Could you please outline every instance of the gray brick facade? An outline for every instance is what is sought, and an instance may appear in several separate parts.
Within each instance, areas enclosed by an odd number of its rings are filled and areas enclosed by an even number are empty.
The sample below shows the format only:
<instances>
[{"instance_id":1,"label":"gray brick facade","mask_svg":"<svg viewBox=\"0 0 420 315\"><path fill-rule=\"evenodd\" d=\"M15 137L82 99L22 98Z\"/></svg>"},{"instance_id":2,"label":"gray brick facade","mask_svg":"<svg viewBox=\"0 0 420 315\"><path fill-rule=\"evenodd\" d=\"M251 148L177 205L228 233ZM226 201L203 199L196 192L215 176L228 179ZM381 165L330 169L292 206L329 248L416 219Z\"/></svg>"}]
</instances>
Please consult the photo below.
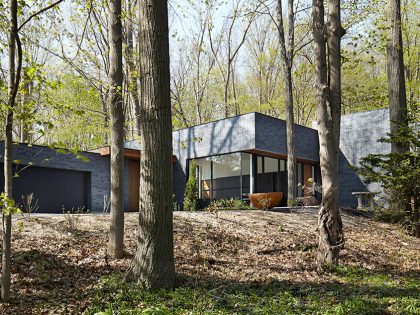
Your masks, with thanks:
<instances>
[{"instance_id":1,"label":"gray brick facade","mask_svg":"<svg viewBox=\"0 0 420 315\"><path fill-rule=\"evenodd\" d=\"M187 165L188 159L256 149L276 154L287 155L286 134L285 122L281 120L265 115L258 113L251 113L174 131L173 134L173 151L179 160L174 167L174 192L179 203L183 201L184 188L186 183ZM303 126L296 125L296 154L297 158L313 161L315 163L319 161L319 148L317 135L317 131Z\"/></svg>"},{"instance_id":2,"label":"gray brick facade","mask_svg":"<svg viewBox=\"0 0 420 315\"><path fill-rule=\"evenodd\" d=\"M342 154L340 158L340 189L341 203L356 206L355 197L351 195L351 192L358 191L381 191L381 187L378 183L364 184L361 177L354 171L350 169L350 166L359 167L359 163L360 159L370 154L390 153L390 144L377 141L387 136L390 131L389 109L385 108L376 110L348 114L341 117L340 147Z\"/></svg>"},{"instance_id":3,"label":"gray brick facade","mask_svg":"<svg viewBox=\"0 0 420 315\"><path fill-rule=\"evenodd\" d=\"M268 116L256 113L252 113L255 115L255 133L256 137L255 144L255 148L280 154L287 155L286 122L273 117ZM299 125L295 125L295 145L297 158L319 162L319 147L318 134L316 130Z\"/></svg>"},{"instance_id":4,"label":"gray brick facade","mask_svg":"<svg viewBox=\"0 0 420 315\"><path fill-rule=\"evenodd\" d=\"M173 153L178 158L174 166L174 193L179 204L182 204L186 179L188 159L197 158L242 151L253 150L287 156L286 133L286 127L284 121L258 113L250 113L179 130L173 131ZM356 199L351 193L355 191L378 190L378 184L367 186L350 166L358 166L359 159L370 153L384 153L390 150L389 144L377 142L389 132L389 116L387 108L373 111L357 113L342 116L341 125L341 147L339 172L340 194L340 203L352 206L356 206ZM90 203L89 207L92 212L102 212L104 196L109 196L110 184L110 171L109 156L102 156L98 153L86 152L80 153L89 160L86 162L70 153L60 153L56 150L41 146L30 146L22 144L13 146L13 159L24 165L31 163L35 166L88 172L90 176ZM302 126L296 125L295 133L296 155L298 159L319 163L319 152L318 135L316 130ZM125 192L124 196L126 207L129 203L129 188L130 177L128 160L125 160ZM125 142L125 147L139 150L140 146L137 140ZM0 152L3 152L3 143L0 143ZM316 170L316 177L319 178L319 170Z\"/></svg>"},{"instance_id":5,"label":"gray brick facade","mask_svg":"<svg viewBox=\"0 0 420 315\"><path fill-rule=\"evenodd\" d=\"M85 206L92 212L102 212L104 204L104 195L109 196L110 192L110 170L109 157L101 155L97 153L81 152L80 155L86 157L87 161L77 158L73 153L62 153L57 150L47 147L34 145L30 146L23 144L15 144L13 147L13 160L18 162L21 166L32 164L33 166L53 168L88 172L90 175L90 204ZM126 160L125 167L125 184L128 188L129 175L128 164ZM3 159L4 143L0 142L0 158ZM128 189L125 189L125 204L128 205Z\"/></svg>"}]
</instances>

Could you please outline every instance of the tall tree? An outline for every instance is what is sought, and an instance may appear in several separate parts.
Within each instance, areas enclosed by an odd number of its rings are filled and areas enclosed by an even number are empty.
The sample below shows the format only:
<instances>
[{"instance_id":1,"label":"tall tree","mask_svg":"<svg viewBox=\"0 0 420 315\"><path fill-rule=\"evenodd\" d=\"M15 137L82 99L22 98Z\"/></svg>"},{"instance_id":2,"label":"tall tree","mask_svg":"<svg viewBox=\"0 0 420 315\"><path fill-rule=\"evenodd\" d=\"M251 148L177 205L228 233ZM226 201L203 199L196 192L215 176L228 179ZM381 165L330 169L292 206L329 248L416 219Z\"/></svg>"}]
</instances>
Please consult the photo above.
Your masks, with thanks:
<instances>
[{"instance_id":1,"label":"tall tree","mask_svg":"<svg viewBox=\"0 0 420 315\"><path fill-rule=\"evenodd\" d=\"M140 101L138 91L139 90L138 83L138 66L136 62L135 43L135 26L136 12L135 8L138 2L129 0L126 3L126 9L125 30L126 35L125 38L125 57L127 65L127 73L129 89L128 88L131 99L132 106L132 110L134 117L134 122L136 130L136 135L140 135L140 122L139 113Z\"/></svg>"},{"instance_id":2,"label":"tall tree","mask_svg":"<svg viewBox=\"0 0 420 315\"><path fill-rule=\"evenodd\" d=\"M407 125L407 106L403 56L403 46L401 24L401 7L400 0L387 0L388 10L387 16L388 24L387 59L388 93L390 117L390 131L391 135L395 136L401 124ZM391 145L391 153L401 153L407 151L408 147L397 142L393 142Z\"/></svg>"},{"instance_id":3,"label":"tall tree","mask_svg":"<svg viewBox=\"0 0 420 315\"><path fill-rule=\"evenodd\" d=\"M287 203L290 205L295 200L297 187L296 184L296 166L295 143L294 107L293 102L293 91L292 70L292 66L294 50L294 20L295 18L293 4L293 0L288 0L287 26L285 35L283 18L282 1L278 0L277 3L277 15L278 21L277 28L279 35L279 39L280 53L283 66L283 70L285 78L284 84L284 92L286 115L286 126L287 148L287 166L288 188Z\"/></svg>"},{"instance_id":4,"label":"tall tree","mask_svg":"<svg viewBox=\"0 0 420 315\"><path fill-rule=\"evenodd\" d=\"M8 31L8 96L6 114L4 144L4 195L1 200L2 208L3 244L2 253L1 295L2 302L8 302L10 296L11 274L11 261L12 213L16 210L13 199L12 190L12 181L13 177L12 170L12 155L13 133L13 121L17 95L21 79L23 54L22 49L22 44L19 35L19 31L34 18L46 11L60 4L63 0L58 0L32 14L20 25L18 25L18 15L19 9L17 0L9 0Z\"/></svg>"},{"instance_id":5,"label":"tall tree","mask_svg":"<svg viewBox=\"0 0 420 315\"><path fill-rule=\"evenodd\" d=\"M242 46L245 42L246 38L252 24L258 16L256 13L261 5L260 3L254 4L244 0L236 0L232 2L232 7L230 15L226 17L219 35L213 39L214 21L210 21L208 25L208 30L210 47L213 54L216 59L216 63L223 78L224 83L223 90L224 114L224 118L229 117L230 113L231 101L234 105L234 114L239 116L240 112L239 104L237 102L237 97L235 76L237 71L235 66ZM237 24L241 24L242 17L247 17L243 23L244 27L243 32L237 35L239 39L235 45L235 32ZM219 49L222 42L224 43L223 49Z\"/></svg>"},{"instance_id":6,"label":"tall tree","mask_svg":"<svg viewBox=\"0 0 420 315\"><path fill-rule=\"evenodd\" d=\"M119 258L123 257L124 251L124 114L122 92L123 75L122 56L122 34L121 11L121 0L114 0L109 2L109 72L108 76L109 92L109 104L111 120L111 155L110 159L111 171L111 219L108 250L113 257Z\"/></svg>"},{"instance_id":7,"label":"tall tree","mask_svg":"<svg viewBox=\"0 0 420 315\"><path fill-rule=\"evenodd\" d=\"M4 161L4 192L6 201L2 204L3 210L2 220L3 228L2 268L1 283L1 297L3 302L8 302L10 297L11 271L11 240L12 214L8 208L8 204L7 200L12 198L12 154L13 132L13 115L20 79L22 63L22 51L21 44L18 33L18 24L17 15L18 9L17 0L9 0L9 20L8 43L9 48L8 69L8 98L6 119L5 128ZM17 68L16 67L16 53L18 57ZM18 51L16 52L16 47Z\"/></svg>"},{"instance_id":8,"label":"tall tree","mask_svg":"<svg viewBox=\"0 0 420 315\"><path fill-rule=\"evenodd\" d=\"M278 88L282 70L283 69L278 48L278 34L271 30L278 24L271 15L268 18L262 15L254 22L247 36L247 45L248 51L247 58L250 71L247 85L249 90L248 94L252 95L255 100L252 104L252 109L256 107L254 102L258 102L258 111L278 118L284 111L279 105L280 97L281 93ZM271 9L267 8L268 13ZM244 108L240 109L244 112Z\"/></svg>"},{"instance_id":9,"label":"tall tree","mask_svg":"<svg viewBox=\"0 0 420 315\"><path fill-rule=\"evenodd\" d=\"M140 5L139 23L140 55L140 67L141 107L140 105L142 155L140 165L139 233L136 253L129 269L127 277L136 281L144 287L152 289L173 287L175 279L173 238L172 187L172 133L170 87L169 40L167 0L141 0Z\"/></svg>"},{"instance_id":10,"label":"tall tree","mask_svg":"<svg viewBox=\"0 0 420 315\"><path fill-rule=\"evenodd\" d=\"M328 0L328 15L327 26L324 22L324 0L313 0L313 31L315 62L317 116L320 151L320 160L323 194L318 220L319 237L317 261L319 270L331 264L337 264L339 260L339 253L344 243L344 239L341 216L339 206L339 182L338 178L341 100L341 56L340 51L341 39L345 32L341 25L340 6L340 0Z\"/></svg>"},{"instance_id":11,"label":"tall tree","mask_svg":"<svg viewBox=\"0 0 420 315\"><path fill-rule=\"evenodd\" d=\"M400 0L388 0L387 5L388 36L387 41L387 69L388 93L390 120L390 134L394 137L398 135L398 130L402 127L407 127L407 105L405 79L403 57L403 51L401 11L401 7ZM391 192L391 198L390 207L396 209L401 206L410 211L410 199L402 198L400 193L395 190ZM395 141L391 143L391 153L400 154L410 150L403 142Z\"/></svg>"}]
</instances>

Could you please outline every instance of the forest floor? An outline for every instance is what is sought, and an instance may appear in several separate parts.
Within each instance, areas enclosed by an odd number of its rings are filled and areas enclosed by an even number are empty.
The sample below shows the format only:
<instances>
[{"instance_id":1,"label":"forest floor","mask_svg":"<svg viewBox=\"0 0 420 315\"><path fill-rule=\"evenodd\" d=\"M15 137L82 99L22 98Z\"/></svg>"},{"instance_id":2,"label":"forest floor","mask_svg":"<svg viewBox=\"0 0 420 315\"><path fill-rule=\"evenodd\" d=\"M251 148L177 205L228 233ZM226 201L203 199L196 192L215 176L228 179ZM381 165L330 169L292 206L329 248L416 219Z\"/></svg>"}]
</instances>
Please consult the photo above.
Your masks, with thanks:
<instances>
[{"instance_id":1,"label":"forest floor","mask_svg":"<svg viewBox=\"0 0 420 315\"><path fill-rule=\"evenodd\" d=\"M343 215L346 244L341 253L341 266L321 275L316 272L315 259L317 240L315 211L301 211L288 213L253 211L188 212L174 212L174 235L175 257L178 284L176 290L151 293L123 283L122 276L134 255L138 214L126 213L126 230L125 235L126 257L118 261L105 256L109 219L107 215L85 215L33 216L30 220L16 216L13 223L12 300L10 304L0 304L0 314L93 314L101 310L109 314L142 314L143 310L154 306L163 312L155 314L420 314L420 241L404 234L397 225L380 223L360 216Z\"/></svg>"}]
</instances>

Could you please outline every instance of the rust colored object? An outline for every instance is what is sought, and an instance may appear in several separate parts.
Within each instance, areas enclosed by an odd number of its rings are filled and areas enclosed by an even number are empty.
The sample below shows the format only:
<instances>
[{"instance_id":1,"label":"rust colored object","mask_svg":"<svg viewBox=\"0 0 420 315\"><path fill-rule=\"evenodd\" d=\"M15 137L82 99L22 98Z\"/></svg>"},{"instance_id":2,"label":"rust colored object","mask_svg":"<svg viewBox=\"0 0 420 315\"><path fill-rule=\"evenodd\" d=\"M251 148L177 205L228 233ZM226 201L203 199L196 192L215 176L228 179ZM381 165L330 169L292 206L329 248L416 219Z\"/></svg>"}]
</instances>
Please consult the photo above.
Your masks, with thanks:
<instances>
[{"instance_id":1,"label":"rust colored object","mask_svg":"<svg viewBox=\"0 0 420 315\"><path fill-rule=\"evenodd\" d=\"M249 199L253 206L257 208L258 209L271 209L279 204L283 196L283 192L268 192L266 193L257 193L249 194Z\"/></svg>"},{"instance_id":2,"label":"rust colored object","mask_svg":"<svg viewBox=\"0 0 420 315\"><path fill-rule=\"evenodd\" d=\"M126 148L124 148L124 157L128 159L129 160L140 160L141 152L141 150ZM104 146L106 147L102 147L95 149L89 151L89 152L101 154L99 155L104 156L110 156L110 146ZM174 154L172 157L172 161L174 164L177 160L177 158Z\"/></svg>"}]
</instances>

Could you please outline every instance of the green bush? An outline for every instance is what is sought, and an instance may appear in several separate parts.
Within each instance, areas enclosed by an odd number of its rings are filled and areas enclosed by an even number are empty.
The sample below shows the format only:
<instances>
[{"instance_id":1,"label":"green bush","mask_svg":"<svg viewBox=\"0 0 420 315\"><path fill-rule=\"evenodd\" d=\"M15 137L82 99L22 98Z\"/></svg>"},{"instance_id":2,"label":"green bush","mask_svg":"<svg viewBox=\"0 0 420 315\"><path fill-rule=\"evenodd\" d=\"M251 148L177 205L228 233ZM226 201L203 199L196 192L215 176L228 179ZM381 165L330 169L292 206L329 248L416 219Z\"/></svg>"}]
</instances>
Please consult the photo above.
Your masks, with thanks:
<instances>
[{"instance_id":1,"label":"green bush","mask_svg":"<svg viewBox=\"0 0 420 315\"><path fill-rule=\"evenodd\" d=\"M396 134L379 140L381 142L392 144L396 144L407 149L403 152L397 153L392 152L387 154L370 154L360 160L360 165L359 172L367 183L374 182L378 182L384 190L388 190L392 192L390 195L389 211L381 213L380 217L387 220L396 220L401 221L400 214L404 217L405 224L408 232L420 237L420 212L418 203L420 199L420 191L419 187L420 177L420 129L416 120L409 120L409 125L399 124Z\"/></svg>"},{"instance_id":2,"label":"green bush","mask_svg":"<svg viewBox=\"0 0 420 315\"><path fill-rule=\"evenodd\" d=\"M375 218L379 221L389 223L401 223L406 220L407 214L405 211L400 211L392 209L387 209L383 209L377 210L375 214Z\"/></svg>"},{"instance_id":3,"label":"green bush","mask_svg":"<svg viewBox=\"0 0 420 315\"><path fill-rule=\"evenodd\" d=\"M196 169L196 164L194 160L192 160L190 164L190 168L189 177L185 188L184 199L184 210L189 211L194 211L198 209L198 187Z\"/></svg>"},{"instance_id":4,"label":"green bush","mask_svg":"<svg viewBox=\"0 0 420 315\"><path fill-rule=\"evenodd\" d=\"M213 200L210 204L206 209L208 211L213 212L211 211L224 210L248 210L252 208L244 201L240 199L229 198L231 199L227 199Z\"/></svg>"}]
</instances>

